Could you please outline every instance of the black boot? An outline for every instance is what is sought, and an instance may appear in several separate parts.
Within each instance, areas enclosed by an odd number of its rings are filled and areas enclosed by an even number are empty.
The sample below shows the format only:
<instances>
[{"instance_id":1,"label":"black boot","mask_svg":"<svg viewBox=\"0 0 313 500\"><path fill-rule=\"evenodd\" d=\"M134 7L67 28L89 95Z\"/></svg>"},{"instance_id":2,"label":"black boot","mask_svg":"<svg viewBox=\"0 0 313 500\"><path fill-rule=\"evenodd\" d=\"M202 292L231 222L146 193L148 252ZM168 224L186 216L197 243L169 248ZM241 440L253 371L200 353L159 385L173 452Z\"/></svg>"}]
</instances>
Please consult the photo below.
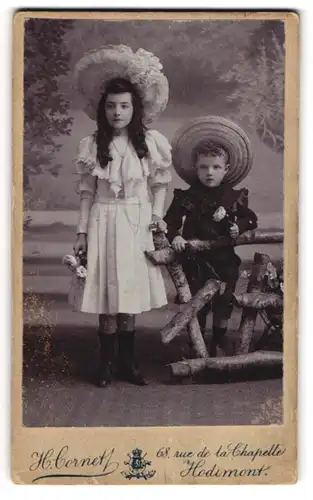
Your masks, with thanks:
<instances>
[{"instance_id":1,"label":"black boot","mask_svg":"<svg viewBox=\"0 0 313 500\"><path fill-rule=\"evenodd\" d=\"M214 326L213 327L213 335L210 347L210 357L216 357L217 353L217 346L222 347L222 342L226 333L227 329L228 328L221 328Z\"/></svg>"},{"instance_id":2,"label":"black boot","mask_svg":"<svg viewBox=\"0 0 313 500\"><path fill-rule=\"evenodd\" d=\"M204 307L198 314L197 316L199 324L201 331L203 337L205 337L206 329L206 325L208 312L206 308Z\"/></svg>"},{"instance_id":3,"label":"black boot","mask_svg":"<svg viewBox=\"0 0 313 500\"><path fill-rule=\"evenodd\" d=\"M98 375L97 386L104 388L110 384L113 378L114 363L115 355L115 348L116 334L108 334L100 331L98 332L100 344L100 363Z\"/></svg>"},{"instance_id":4,"label":"black boot","mask_svg":"<svg viewBox=\"0 0 313 500\"><path fill-rule=\"evenodd\" d=\"M134 351L135 331L118 331L118 378L129 382L135 385L142 386L147 385L147 382L143 378L135 362L134 357Z\"/></svg>"}]
</instances>

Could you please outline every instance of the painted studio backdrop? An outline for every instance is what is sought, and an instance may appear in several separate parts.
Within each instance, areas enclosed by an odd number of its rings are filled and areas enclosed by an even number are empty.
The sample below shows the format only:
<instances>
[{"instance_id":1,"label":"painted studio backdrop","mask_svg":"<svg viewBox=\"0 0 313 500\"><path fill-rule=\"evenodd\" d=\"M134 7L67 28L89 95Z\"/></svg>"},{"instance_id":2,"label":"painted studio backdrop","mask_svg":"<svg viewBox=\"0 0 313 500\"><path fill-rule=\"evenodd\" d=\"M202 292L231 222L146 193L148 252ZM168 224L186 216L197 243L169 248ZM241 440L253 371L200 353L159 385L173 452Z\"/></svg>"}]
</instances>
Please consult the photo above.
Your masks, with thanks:
<instances>
[{"instance_id":1,"label":"painted studio backdrop","mask_svg":"<svg viewBox=\"0 0 313 500\"><path fill-rule=\"evenodd\" d=\"M24 160L23 171L24 193L24 330L23 385L24 425L32 426L240 425L282 423L282 378L280 374L230 379L201 378L180 384L169 376L167 365L188 357L188 345L185 332L166 345L161 341L160 332L177 311L174 285L164 268L169 305L140 315L137 321L138 334L137 357L147 376L149 385L139 388L119 382L102 391L91 383L93 369L97 359L97 316L73 312L66 301L71 275L62 262L63 255L71 252L75 240L79 206L75 160L79 140L95 131L95 125L82 110L81 97L75 88L73 76L75 65L86 51L110 44L128 45L134 51L140 48L153 52L160 60L169 83L169 100L167 108L152 125L171 141L179 128L188 120L206 115L219 115L232 119L242 126L250 137L255 157L253 166L248 176L239 186L249 188L249 205L258 214L260 230L283 231L284 24L277 21L113 21L31 19L25 22L24 57ZM242 260L241 276L237 286L239 292L247 290L248 278L255 252L267 253L275 266L283 257L283 244L279 242L265 245L246 245L236 249ZM174 188L188 188L172 168L172 180L167 194L166 209L171 203ZM236 340L243 311L236 307L231 320L231 334ZM254 328L256 337L265 327L264 318L259 314Z\"/></svg>"}]
</instances>

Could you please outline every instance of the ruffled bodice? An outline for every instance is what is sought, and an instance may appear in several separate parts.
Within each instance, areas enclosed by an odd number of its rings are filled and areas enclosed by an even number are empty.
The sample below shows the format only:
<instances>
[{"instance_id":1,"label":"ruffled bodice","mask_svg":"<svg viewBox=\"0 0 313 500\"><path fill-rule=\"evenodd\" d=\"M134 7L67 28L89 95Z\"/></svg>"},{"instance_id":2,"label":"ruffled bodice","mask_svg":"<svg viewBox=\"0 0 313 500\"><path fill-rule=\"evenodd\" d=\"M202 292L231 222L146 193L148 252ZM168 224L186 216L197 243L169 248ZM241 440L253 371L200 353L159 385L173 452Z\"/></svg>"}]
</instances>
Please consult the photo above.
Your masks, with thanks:
<instances>
[{"instance_id":1,"label":"ruffled bodice","mask_svg":"<svg viewBox=\"0 0 313 500\"><path fill-rule=\"evenodd\" d=\"M113 196L118 197L122 195L126 198L137 196L139 189L145 186L167 185L171 180L170 165L171 167L171 147L168 141L162 134L155 130L148 130L146 133L146 142L149 153L148 157L139 159L130 141L123 160L118 152L111 143L109 147L109 153L112 159L105 168L101 167L97 159L97 148L94 136L92 135L86 137L81 140L79 147L78 155L76 159L77 171L81 176L79 191L94 191L97 178L98 182L104 180L111 192Z\"/></svg>"}]
</instances>

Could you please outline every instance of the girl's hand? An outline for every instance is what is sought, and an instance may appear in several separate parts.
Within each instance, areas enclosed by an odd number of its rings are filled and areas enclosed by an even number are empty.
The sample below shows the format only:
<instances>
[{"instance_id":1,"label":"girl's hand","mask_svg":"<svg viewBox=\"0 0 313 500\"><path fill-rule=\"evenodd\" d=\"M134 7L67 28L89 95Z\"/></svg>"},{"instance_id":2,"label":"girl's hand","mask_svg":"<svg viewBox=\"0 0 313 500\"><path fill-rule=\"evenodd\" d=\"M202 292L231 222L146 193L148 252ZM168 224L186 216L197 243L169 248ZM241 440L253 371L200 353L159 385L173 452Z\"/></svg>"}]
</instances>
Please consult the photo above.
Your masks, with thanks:
<instances>
[{"instance_id":1,"label":"girl's hand","mask_svg":"<svg viewBox=\"0 0 313 500\"><path fill-rule=\"evenodd\" d=\"M74 250L75 256L81 257L87 253L87 235L84 233L79 233L77 236L77 238L75 244L73 248Z\"/></svg>"},{"instance_id":2,"label":"girl's hand","mask_svg":"<svg viewBox=\"0 0 313 500\"><path fill-rule=\"evenodd\" d=\"M239 229L238 225L234 223L235 224L232 224L229 230L229 233L232 239L233 237L234 239L238 237L239 235Z\"/></svg>"},{"instance_id":3,"label":"girl's hand","mask_svg":"<svg viewBox=\"0 0 313 500\"><path fill-rule=\"evenodd\" d=\"M167 225L165 221L159 217L155 215L152 215L152 220L150 226L149 224L149 228L150 230L160 232L167 233Z\"/></svg>"},{"instance_id":4,"label":"girl's hand","mask_svg":"<svg viewBox=\"0 0 313 500\"><path fill-rule=\"evenodd\" d=\"M184 238L180 236L176 236L173 240L172 243L172 247L176 252L180 252L184 251L186 246L187 242Z\"/></svg>"}]
</instances>

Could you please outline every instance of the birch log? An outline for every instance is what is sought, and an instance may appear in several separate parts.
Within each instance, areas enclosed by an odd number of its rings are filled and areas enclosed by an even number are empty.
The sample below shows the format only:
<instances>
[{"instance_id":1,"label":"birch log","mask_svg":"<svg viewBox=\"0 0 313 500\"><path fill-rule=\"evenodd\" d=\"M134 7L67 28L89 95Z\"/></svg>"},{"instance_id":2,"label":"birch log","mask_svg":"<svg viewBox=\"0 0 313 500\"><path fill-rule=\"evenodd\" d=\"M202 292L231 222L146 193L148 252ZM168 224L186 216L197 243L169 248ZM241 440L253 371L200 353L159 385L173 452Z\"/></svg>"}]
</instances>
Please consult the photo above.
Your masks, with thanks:
<instances>
[{"instance_id":1,"label":"birch log","mask_svg":"<svg viewBox=\"0 0 313 500\"><path fill-rule=\"evenodd\" d=\"M283 299L280 295L272 293L259 292L255 292L247 293L249 292L245 292L238 294L234 294L234 301L236 306L242 308L251 308L259 310L270 308L275 309L282 308L283 304Z\"/></svg>"},{"instance_id":2,"label":"birch log","mask_svg":"<svg viewBox=\"0 0 313 500\"><path fill-rule=\"evenodd\" d=\"M176 261L171 262L173 263L167 265L167 269L172 279L177 292L177 297L180 304L187 303L192 297L191 291L184 272L181 265ZM197 317L195 316L190 321L187 326L187 329L190 341L194 349L197 356L202 357L208 357L208 352L202 334ZM154 235L154 244L157 249L166 250L170 245L164 233L156 232Z\"/></svg>"},{"instance_id":3,"label":"birch log","mask_svg":"<svg viewBox=\"0 0 313 500\"><path fill-rule=\"evenodd\" d=\"M208 369L213 370L220 373L224 372L237 373L246 369L259 369L261 368L265 370L272 367L283 367L283 355L281 352L269 351L256 351L251 353L238 355L238 356L208 358L202 358L186 360L173 363L168 365L173 376L182 378L194 375Z\"/></svg>"},{"instance_id":4,"label":"birch log","mask_svg":"<svg viewBox=\"0 0 313 500\"><path fill-rule=\"evenodd\" d=\"M207 281L203 288L186 304L182 308L172 319L161 331L161 335L163 343L168 343L179 334L186 324L190 322L204 305L211 300L214 296L220 289L221 285L221 281L211 279Z\"/></svg>"},{"instance_id":5,"label":"birch log","mask_svg":"<svg viewBox=\"0 0 313 500\"><path fill-rule=\"evenodd\" d=\"M192 296L187 279L181 265L173 258L170 263L165 264L175 286L179 303L186 303L190 300ZM154 243L156 250L155 252L161 252L171 250L170 244L166 237L164 233L156 232L154 235ZM151 252L145 252L148 259ZM152 263L154 263L152 259Z\"/></svg>"},{"instance_id":6,"label":"birch log","mask_svg":"<svg viewBox=\"0 0 313 500\"><path fill-rule=\"evenodd\" d=\"M258 312L257 310L247 306L243 311L239 329L240 337L240 345L235 355L245 354L249 352L252 337ZM266 270L267 264L271 261L268 255L259 253L255 253L251 275L248 283L247 292L249 293L262 291L262 284Z\"/></svg>"},{"instance_id":7,"label":"birch log","mask_svg":"<svg viewBox=\"0 0 313 500\"><path fill-rule=\"evenodd\" d=\"M254 244L260 243L258 244L283 243L283 231L275 231L253 230L241 234L238 238L234 239L227 237L222 237L215 240L202 241L200 240L188 240L188 243L186 247L186 251L193 252L191 253L229 246L238 246ZM175 251L170 247L164 248L146 252L147 258L156 265L167 265L175 260Z\"/></svg>"},{"instance_id":8,"label":"birch log","mask_svg":"<svg viewBox=\"0 0 313 500\"><path fill-rule=\"evenodd\" d=\"M195 252L214 249L223 247L228 246L238 246L254 244L283 243L283 231L276 231L254 230L244 232L235 239L228 237L221 237L215 240L210 241L192 240L188 240L188 247L191 251Z\"/></svg>"}]
</instances>

